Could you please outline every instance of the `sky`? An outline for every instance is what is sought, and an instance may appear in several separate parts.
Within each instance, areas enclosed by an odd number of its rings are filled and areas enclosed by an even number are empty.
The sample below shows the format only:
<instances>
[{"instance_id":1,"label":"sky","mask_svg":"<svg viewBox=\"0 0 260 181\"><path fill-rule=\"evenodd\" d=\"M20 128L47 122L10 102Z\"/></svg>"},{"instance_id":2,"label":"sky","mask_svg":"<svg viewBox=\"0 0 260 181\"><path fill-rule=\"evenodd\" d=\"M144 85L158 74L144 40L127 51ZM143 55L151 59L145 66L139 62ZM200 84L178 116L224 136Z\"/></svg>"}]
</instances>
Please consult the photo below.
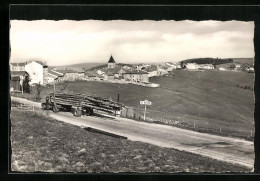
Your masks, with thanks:
<instances>
[{"instance_id":1,"label":"sky","mask_svg":"<svg viewBox=\"0 0 260 181\"><path fill-rule=\"evenodd\" d=\"M112 54L116 62L121 63L144 63L175 62L191 58L201 58L205 57L220 58L250 58L254 57L254 46L253 42L254 34L254 22L228 21L224 22L220 21L175 21L171 20L155 21L150 20L136 21L115 20L111 21L89 20L82 21L64 20L59 21L45 20L29 21L15 20L11 20L10 35L10 39L11 53L10 62L23 62L31 60L39 60L44 61L50 66L57 66L81 63L106 63Z\"/></svg>"}]
</instances>

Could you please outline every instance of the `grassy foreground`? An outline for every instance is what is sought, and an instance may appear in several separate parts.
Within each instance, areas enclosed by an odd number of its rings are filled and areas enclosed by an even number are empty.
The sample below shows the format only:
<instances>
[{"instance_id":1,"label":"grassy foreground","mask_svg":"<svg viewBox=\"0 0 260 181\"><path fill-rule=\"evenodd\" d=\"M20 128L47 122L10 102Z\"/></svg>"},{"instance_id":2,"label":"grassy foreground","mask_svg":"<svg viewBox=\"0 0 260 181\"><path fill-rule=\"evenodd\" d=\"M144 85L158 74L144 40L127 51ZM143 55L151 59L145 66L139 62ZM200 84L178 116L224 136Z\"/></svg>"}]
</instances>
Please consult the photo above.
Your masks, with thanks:
<instances>
[{"instance_id":1,"label":"grassy foreground","mask_svg":"<svg viewBox=\"0 0 260 181\"><path fill-rule=\"evenodd\" d=\"M12 152L12 158L11 165L12 171L32 172L36 171L49 172L87 172L91 173L96 172L183 172L229 172L250 171L248 168L223 162L206 157L190 153L167 148L163 148L144 143L124 140L86 131L84 129L49 118L38 112L29 112L11 111L11 130Z\"/></svg>"}]
</instances>

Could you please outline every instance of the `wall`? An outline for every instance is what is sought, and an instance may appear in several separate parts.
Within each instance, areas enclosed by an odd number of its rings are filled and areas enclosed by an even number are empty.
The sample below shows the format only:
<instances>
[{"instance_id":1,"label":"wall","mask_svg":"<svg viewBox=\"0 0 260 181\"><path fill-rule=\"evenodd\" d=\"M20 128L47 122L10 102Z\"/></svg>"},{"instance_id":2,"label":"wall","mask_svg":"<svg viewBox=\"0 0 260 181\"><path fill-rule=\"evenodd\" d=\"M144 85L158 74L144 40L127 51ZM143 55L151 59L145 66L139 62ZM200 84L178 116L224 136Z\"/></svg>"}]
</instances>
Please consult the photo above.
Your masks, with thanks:
<instances>
[{"instance_id":1,"label":"wall","mask_svg":"<svg viewBox=\"0 0 260 181\"><path fill-rule=\"evenodd\" d=\"M149 82L148 74L140 74L140 78L141 82Z\"/></svg>"},{"instance_id":2,"label":"wall","mask_svg":"<svg viewBox=\"0 0 260 181\"><path fill-rule=\"evenodd\" d=\"M12 65L10 67L11 71L25 71L25 67L24 66L20 66Z\"/></svg>"},{"instance_id":3,"label":"wall","mask_svg":"<svg viewBox=\"0 0 260 181\"><path fill-rule=\"evenodd\" d=\"M33 62L28 63L25 67L25 70L29 75L31 79L30 84L38 83L43 84L43 67L42 65L38 63L33 61Z\"/></svg>"},{"instance_id":4,"label":"wall","mask_svg":"<svg viewBox=\"0 0 260 181\"><path fill-rule=\"evenodd\" d=\"M116 63L108 63L108 68L115 68Z\"/></svg>"}]
</instances>

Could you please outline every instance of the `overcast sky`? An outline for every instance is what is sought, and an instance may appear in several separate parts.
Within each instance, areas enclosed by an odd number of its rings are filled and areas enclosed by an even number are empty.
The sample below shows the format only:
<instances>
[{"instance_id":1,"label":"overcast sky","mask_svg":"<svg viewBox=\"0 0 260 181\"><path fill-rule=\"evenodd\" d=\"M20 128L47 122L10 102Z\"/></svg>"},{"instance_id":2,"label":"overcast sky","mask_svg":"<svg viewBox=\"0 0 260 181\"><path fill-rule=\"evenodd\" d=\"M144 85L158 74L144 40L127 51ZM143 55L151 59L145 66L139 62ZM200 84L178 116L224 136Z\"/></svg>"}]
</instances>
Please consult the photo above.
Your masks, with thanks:
<instances>
[{"instance_id":1,"label":"overcast sky","mask_svg":"<svg viewBox=\"0 0 260 181\"><path fill-rule=\"evenodd\" d=\"M217 58L245 58L254 57L254 47L253 43L254 29L254 22L229 21L225 22L217 21L147 21L125 21L121 20L109 21L98 21L94 20L78 21L65 20L59 21L44 20L32 21L28 21L12 20L10 32L11 52L11 62L20 62L33 59L46 61L48 65L65 65L79 63L106 63L112 54L116 62L127 63L135 63L177 61L183 60L189 58L210 57Z\"/></svg>"}]
</instances>

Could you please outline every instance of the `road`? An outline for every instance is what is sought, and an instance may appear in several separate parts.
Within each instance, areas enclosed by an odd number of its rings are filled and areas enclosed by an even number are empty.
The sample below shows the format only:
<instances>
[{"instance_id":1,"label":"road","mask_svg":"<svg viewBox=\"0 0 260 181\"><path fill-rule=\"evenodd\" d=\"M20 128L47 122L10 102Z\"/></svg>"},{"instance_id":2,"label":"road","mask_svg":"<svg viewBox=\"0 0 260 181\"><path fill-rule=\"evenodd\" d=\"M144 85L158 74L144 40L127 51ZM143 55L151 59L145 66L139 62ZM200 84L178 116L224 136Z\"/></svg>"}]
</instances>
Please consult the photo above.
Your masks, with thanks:
<instances>
[{"instance_id":1,"label":"road","mask_svg":"<svg viewBox=\"0 0 260 181\"><path fill-rule=\"evenodd\" d=\"M163 147L173 148L206 156L219 160L235 164L239 164L253 169L254 159L254 149L253 142L241 139L225 137L192 131L171 126L155 124L153 123L140 122L129 119L117 117L100 115L101 116L90 116L74 117L71 113L65 112L54 113L51 111L45 111L46 114L54 119L78 126L90 127L127 137L130 140L144 142ZM12 97L12 100L40 107L40 103L36 103L28 100Z\"/></svg>"}]
</instances>

